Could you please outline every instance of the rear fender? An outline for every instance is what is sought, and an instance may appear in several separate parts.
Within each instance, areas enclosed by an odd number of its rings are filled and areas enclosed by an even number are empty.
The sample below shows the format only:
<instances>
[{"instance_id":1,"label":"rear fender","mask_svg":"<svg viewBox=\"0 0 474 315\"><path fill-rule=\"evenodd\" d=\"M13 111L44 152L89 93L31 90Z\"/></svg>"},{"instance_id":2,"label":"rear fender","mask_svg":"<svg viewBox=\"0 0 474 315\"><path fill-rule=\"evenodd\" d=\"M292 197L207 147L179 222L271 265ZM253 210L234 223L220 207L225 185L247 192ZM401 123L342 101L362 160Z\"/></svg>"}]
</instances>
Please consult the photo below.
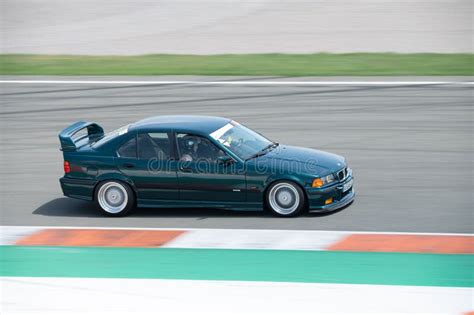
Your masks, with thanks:
<instances>
[{"instance_id":1,"label":"rear fender","mask_svg":"<svg viewBox=\"0 0 474 315\"><path fill-rule=\"evenodd\" d=\"M136 188L134 182L131 180L126 176L120 173L105 173L107 174L102 174L97 177L98 182L96 186L100 183L107 180L115 180L123 182L129 185L135 193L136 195Z\"/></svg>"}]
</instances>

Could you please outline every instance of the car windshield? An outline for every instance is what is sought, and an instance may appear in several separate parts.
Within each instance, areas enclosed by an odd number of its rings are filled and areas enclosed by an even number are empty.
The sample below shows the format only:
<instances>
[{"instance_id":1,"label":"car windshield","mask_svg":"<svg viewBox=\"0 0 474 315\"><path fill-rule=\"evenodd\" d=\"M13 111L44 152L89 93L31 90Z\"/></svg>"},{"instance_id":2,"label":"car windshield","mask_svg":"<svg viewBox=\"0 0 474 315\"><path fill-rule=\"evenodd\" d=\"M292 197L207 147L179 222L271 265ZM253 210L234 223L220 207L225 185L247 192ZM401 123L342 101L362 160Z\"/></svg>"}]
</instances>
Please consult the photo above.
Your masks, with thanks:
<instances>
[{"instance_id":1,"label":"car windshield","mask_svg":"<svg viewBox=\"0 0 474 315\"><path fill-rule=\"evenodd\" d=\"M129 124L117 129L112 131L108 133L97 141L92 143L91 144L92 147L98 147L112 139L118 136L120 136L128 132L128 131L130 124Z\"/></svg>"},{"instance_id":2,"label":"car windshield","mask_svg":"<svg viewBox=\"0 0 474 315\"><path fill-rule=\"evenodd\" d=\"M273 142L267 139L258 133L236 122L232 121L231 122L222 127L210 134L211 137L218 141L240 158L244 160L255 156L260 152L271 146Z\"/></svg>"}]
</instances>

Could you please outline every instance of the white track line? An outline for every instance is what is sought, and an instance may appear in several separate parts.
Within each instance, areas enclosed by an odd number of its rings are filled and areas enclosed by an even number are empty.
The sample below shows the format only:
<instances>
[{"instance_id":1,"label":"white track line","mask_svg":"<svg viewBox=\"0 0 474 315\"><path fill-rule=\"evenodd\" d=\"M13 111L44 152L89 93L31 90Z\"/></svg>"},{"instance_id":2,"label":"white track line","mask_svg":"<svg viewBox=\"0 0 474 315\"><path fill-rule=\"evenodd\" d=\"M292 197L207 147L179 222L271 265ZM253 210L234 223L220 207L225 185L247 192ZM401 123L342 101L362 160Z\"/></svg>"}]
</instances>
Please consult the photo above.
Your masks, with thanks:
<instances>
[{"instance_id":1,"label":"white track line","mask_svg":"<svg viewBox=\"0 0 474 315\"><path fill-rule=\"evenodd\" d=\"M329 233L362 234L382 234L405 235L422 235L445 236L474 236L472 233L441 233L419 232L409 232L373 231L355 231L333 230L302 230L268 229L229 229L207 228L192 228L178 227L156 228L130 227L110 227L88 226L0 226L0 234L3 227L25 229L23 228L40 229L93 229L118 230L116 229L125 230L164 230L199 231L214 231L227 232L231 231L235 232L258 231L263 232L267 231L274 232L301 232L322 233L326 234Z\"/></svg>"},{"instance_id":2,"label":"white track line","mask_svg":"<svg viewBox=\"0 0 474 315\"><path fill-rule=\"evenodd\" d=\"M135 81L93 80L0 80L0 83L9 84L69 84L112 85L173 85L177 84L196 85L286 85L321 86L362 85L381 86L412 85L416 86L431 85L474 85L474 81Z\"/></svg>"}]
</instances>

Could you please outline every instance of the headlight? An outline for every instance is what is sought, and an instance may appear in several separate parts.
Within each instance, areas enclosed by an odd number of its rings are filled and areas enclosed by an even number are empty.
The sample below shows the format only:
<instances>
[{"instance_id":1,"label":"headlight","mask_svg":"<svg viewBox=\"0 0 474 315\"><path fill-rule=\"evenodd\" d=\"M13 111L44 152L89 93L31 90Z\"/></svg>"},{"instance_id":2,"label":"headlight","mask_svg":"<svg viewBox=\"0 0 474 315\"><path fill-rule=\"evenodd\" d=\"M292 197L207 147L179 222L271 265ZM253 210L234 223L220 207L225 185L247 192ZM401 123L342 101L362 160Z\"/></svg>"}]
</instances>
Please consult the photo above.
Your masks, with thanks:
<instances>
[{"instance_id":1,"label":"headlight","mask_svg":"<svg viewBox=\"0 0 474 315\"><path fill-rule=\"evenodd\" d=\"M324 186L324 185L332 183L334 180L334 176L335 175L331 174L324 177L314 179L312 183L312 187L314 187L318 188Z\"/></svg>"},{"instance_id":2,"label":"headlight","mask_svg":"<svg viewBox=\"0 0 474 315\"><path fill-rule=\"evenodd\" d=\"M334 181L334 179L335 179L333 174L329 174L331 175L328 175L325 177L324 178L325 183L328 184Z\"/></svg>"}]
</instances>

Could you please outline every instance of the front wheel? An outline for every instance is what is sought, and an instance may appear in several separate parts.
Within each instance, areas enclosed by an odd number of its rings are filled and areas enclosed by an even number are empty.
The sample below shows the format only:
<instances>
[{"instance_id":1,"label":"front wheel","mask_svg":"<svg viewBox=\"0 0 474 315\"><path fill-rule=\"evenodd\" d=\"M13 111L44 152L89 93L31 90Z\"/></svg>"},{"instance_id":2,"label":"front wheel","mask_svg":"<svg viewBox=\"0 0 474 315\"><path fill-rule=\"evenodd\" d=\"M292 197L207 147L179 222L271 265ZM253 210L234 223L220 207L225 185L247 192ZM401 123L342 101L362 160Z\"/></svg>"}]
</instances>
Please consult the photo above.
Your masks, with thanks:
<instances>
[{"instance_id":1,"label":"front wheel","mask_svg":"<svg viewBox=\"0 0 474 315\"><path fill-rule=\"evenodd\" d=\"M109 216L123 216L127 214L133 208L135 200L133 192L130 187L126 184L116 181L111 180L100 183L96 190L95 200L97 204L104 213Z\"/></svg>"},{"instance_id":2,"label":"front wheel","mask_svg":"<svg viewBox=\"0 0 474 315\"><path fill-rule=\"evenodd\" d=\"M280 181L271 185L267 192L266 199L266 203L271 212L277 216L288 217L296 216L298 214L303 210L305 202L305 198L303 190L296 184L292 182L288 181Z\"/></svg>"}]
</instances>

